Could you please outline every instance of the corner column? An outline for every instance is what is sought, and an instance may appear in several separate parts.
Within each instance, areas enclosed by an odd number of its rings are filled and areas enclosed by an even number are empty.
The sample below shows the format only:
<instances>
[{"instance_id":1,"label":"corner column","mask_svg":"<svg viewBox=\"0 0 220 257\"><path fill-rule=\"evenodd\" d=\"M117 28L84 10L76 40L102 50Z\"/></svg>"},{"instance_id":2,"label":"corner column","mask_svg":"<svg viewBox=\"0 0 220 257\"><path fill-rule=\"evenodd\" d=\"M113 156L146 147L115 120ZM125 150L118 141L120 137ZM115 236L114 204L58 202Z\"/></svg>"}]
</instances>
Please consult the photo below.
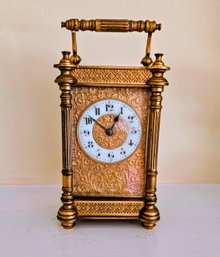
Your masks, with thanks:
<instances>
[{"instance_id":1,"label":"corner column","mask_svg":"<svg viewBox=\"0 0 220 257\"><path fill-rule=\"evenodd\" d=\"M61 200L63 204L58 212L57 218L61 221L61 225L66 229L71 229L75 224L77 220L77 210L74 205L73 192L73 185L72 154L72 93L71 95L72 86L77 83L76 78L71 74L74 64L70 60L70 52L65 51L61 53L64 55L59 64L53 66L60 69L61 74L57 77L55 81L59 86L62 92L60 97L61 99L61 105L62 131L62 167L63 183Z\"/></svg>"},{"instance_id":2,"label":"corner column","mask_svg":"<svg viewBox=\"0 0 220 257\"><path fill-rule=\"evenodd\" d=\"M150 85L151 94L150 101L150 111L148 132L147 147L146 180L146 187L145 204L143 208L140 213L140 219L144 228L148 229L152 229L160 218L159 210L155 205L157 201L156 193L157 173L157 165L158 149L159 137L160 119L162 104L162 94L165 85L168 85L168 81L162 75L171 68L164 65L162 58L163 54L155 54L156 59L152 66L149 66L148 69L150 69L152 73L152 78L148 81L148 85Z\"/></svg>"}]
</instances>

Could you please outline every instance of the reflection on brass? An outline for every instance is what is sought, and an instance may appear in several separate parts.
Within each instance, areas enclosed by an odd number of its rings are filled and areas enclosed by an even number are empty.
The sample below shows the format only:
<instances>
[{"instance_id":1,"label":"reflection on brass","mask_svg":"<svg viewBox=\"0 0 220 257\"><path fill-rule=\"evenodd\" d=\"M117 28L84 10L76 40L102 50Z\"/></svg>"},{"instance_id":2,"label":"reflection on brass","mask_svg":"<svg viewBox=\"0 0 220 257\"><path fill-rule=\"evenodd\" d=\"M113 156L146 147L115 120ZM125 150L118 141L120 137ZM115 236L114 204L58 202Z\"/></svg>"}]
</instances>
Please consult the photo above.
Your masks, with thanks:
<instances>
[{"instance_id":1,"label":"reflection on brass","mask_svg":"<svg viewBox=\"0 0 220 257\"><path fill-rule=\"evenodd\" d=\"M61 71L55 81L59 86L61 93L62 135L62 155L63 159L62 168L63 181L62 205L58 212L58 218L64 228L69 229L74 226L78 218L95 219L137 219L141 221L144 228L152 229L160 217L159 211L155 205L157 200L156 193L158 148L162 93L168 82L162 75L169 69L162 60L162 54L156 54L156 60L152 63L150 53L152 33L156 30L160 30L161 25L153 21L109 20L83 20L73 19L62 23L62 27L72 30L72 45L73 53L65 51L59 64L53 65ZM123 101L132 107L138 113L142 127L142 135L139 146L131 156L121 162L108 164L99 162L92 159L83 152L77 140L77 125L80 117L88 106L100 100L109 98L117 99ZM77 52L76 39L76 33L80 30L88 30L102 32L128 32L135 31L148 33L146 52L142 62L145 67L89 66L79 66L81 59ZM95 126L93 132L96 141L104 147L114 148L124 142L126 135L126 126L122 135L115 133L115 140L106 145L105 139ZM108 122L111 117L104 116L102 122Z\"/></svg>"},{"instance_id":2,"label":"reflection on brass","mask_svg":"<svg viewBox=\"0 0 220 257\"><path fill-rule=\"evenodd\" d=\"M110 138L103 129L96 123L94 124L93 131L93 136L98 145L105 148L110 149L116 148L122 145L125 141L127 137L128 131L128 129L125 121L120 117L118 122L117 123L114 128L114 133ZM97 120L100 124L101 124L106 128L108 128L112 126L115 115L111 114L107 114L109 115L104 115Z\"/></svg>"}]
</instances>

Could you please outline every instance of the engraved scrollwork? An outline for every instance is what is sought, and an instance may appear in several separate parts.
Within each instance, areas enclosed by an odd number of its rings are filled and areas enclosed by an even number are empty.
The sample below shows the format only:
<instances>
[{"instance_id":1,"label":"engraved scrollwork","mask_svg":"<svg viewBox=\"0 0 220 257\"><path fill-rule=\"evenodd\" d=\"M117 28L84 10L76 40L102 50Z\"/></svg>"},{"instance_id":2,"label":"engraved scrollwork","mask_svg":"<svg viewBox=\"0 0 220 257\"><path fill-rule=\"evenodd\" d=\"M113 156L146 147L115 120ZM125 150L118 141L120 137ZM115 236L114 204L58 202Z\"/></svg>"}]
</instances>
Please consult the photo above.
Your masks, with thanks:
<instances>
[{"instance_id":1,"label":"engraved scrollwork","mask_svg":"<svg viewBox=\"0 0 220 257\"><path fill-rule=\"evenodd\" d=\"M73 148L73 191L74 195L109 196L136 197L140 197L144 196L146 179L145 178L144 162L145 158L145 154L147 114L149 98L149 93L146 89L138 88L117 88L87 87L83 87L81 88L74 88L72 92L73 98ZM88 157L81 149L77 139L77 124L80 117L86 108L95 102L107 98L118 99L131 105L138 114L140 118L142 126L142 137L139 146L132 156L116 164L107 164L95 161Z\"/></svg>"}]
</instances>

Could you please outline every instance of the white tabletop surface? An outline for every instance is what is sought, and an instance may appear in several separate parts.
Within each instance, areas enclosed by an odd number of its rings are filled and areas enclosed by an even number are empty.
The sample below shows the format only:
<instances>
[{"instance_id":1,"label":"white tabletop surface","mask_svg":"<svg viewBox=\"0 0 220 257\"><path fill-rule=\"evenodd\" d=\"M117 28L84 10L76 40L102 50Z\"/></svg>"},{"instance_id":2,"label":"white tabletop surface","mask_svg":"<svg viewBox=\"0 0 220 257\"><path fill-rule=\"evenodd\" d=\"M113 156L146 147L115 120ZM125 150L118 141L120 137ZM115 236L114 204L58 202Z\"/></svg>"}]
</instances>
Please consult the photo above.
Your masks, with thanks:
<instances>
[{"instance_id":1,"label":"white tabletop surface","mask_svg":"<svg viewBox=\"0 0 220 257\"><path fill-rule=\"evenodd\" d=\"M61 204L59 199L61 194L61 187L57 186L0 186L0 256L5 257L101 257L139 257L143 256L156 257L220 257L220 185L168 185L164 184L158 186L158 204L161 214L161 218L154 230L148 231L141 227L139 223L127 221L79 221L73 230L63 230L56 218L56 213Z\"/></svg>"}]
</instances>

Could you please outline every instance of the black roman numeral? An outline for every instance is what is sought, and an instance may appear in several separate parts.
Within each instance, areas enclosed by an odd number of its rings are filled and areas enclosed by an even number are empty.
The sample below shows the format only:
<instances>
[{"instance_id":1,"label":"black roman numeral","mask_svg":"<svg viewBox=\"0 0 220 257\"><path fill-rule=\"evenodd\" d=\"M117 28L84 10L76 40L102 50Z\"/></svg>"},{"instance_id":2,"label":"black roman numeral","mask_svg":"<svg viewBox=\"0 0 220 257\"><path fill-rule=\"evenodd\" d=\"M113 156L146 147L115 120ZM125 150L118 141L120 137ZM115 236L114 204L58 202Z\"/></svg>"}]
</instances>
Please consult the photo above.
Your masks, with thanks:
<instances>
[{"instance_id":1,"label":"black roman numeral","mask_svg":"<svg viewBox=\"0 0 220 257\"><path fill-rule=\"evenodd\" d=\"M91 117L85 117L86 126L87 125L92 124L92 120Z\"/></svg>"},{"instance_id":2,"label":"black roman numeral","mask_svg":"<svg viewBox=\"0 0 220 257\"><path fill-rule=\"evenodd\" d=\"M100 115L100 108L95 108L95 115Z\"/></svg>"},{"instance_id":3,"label":"black roman numeral","mask_svg":"<svg viewBox=\"0 0 220 257\"><path fill-rule=\"evenodd\" d=\"M113 111L114 105L108 104L106 104L106 111Z\"/></svg>"}]
</instances>

